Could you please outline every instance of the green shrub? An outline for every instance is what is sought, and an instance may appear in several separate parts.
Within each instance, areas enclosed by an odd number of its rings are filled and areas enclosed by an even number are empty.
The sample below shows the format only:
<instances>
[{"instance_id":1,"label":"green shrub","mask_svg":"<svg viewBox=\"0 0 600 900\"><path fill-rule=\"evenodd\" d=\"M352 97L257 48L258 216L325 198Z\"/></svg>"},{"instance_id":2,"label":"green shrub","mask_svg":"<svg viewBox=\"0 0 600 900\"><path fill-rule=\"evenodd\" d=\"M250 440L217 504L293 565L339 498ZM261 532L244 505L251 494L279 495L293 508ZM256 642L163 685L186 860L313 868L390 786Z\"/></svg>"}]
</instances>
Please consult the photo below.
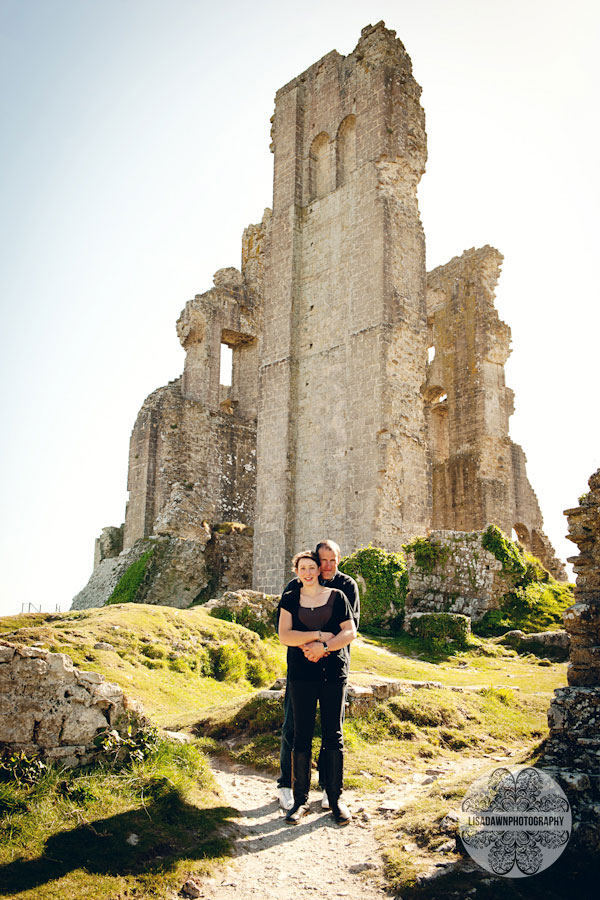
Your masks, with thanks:
<instances>
[{"instance_id":1,"label":"green shrub","mask_svg":"<svg viewBox=\"0 0 600 900\"><path fill-rule=\"evenodd\" d=\"M148 724L141 725L131 721L125 730L124 726L119 732L115 729L101 733L93 740L102 757L114 768L118 769L136 762L141 762L153 754L164 742L155 726Z\"/></svg>"},{"instance_id":2,"label":"green shrub","mask_svg":"<svg viewBox=\"0 0 600 900\"><path fill-rule=\"evenodd\" d=\"M142 654L151 659L161 659L165 657L166 653L165 649L158 645L154 643L145 644L142 648Z\"/></svg>"},{"instance_id":3,"label":"green shrub","mask_svg":"<svg viewBox=\"0 0 600 900\"><path fill-rule=\"evenodd\" d=\"M245 737L265 733L272 734L281 730L284 712L282 699L274 698L265 699L255 696L237 711L233 717L225 721L212 722L208 719L197 724L203 735L220 740L232 737Z\"/></svg>"},{"instance_id":4,"label":"green shrub","mask_svg":"<svg viewBox=\"0 0 600 900\"><path fill-rule=\"evenodd\" d=\"M468 616L452 613L428 613L412 617L409 625L410 633L423 642L426 647L435 650L442 650L452 645L462 648L467 647L470 630L470 621Z\"/></svg>"},{"instance_id":5,"label":"green shrub","mask_svg":"<svg viewBox=\"0 0 600 900\"><path fill-rule=\"evenodd\" d=\"M112 593L106 602L108 604L135 602L139 591L145 579L155 549L152 545L140 558L129 566L118 581Z\"/></svg>"},{"instance_id":6,"label":"green shrub","mask_svg":"<svg viewBox=\"0 0 600 900\"><path fill-rule=\"evenodd\" d=\"M532 633L563 628L563 612L574 603L573 586L569 584L556 582L552 579L548 582L531 582L508 593L501 598L499 609L489 610L474 627L477 634L484 636L504 634L508 630L519 629L526 633Z\"/></svg>"},{"instance_id":7,"label":"green shrub","mask_svg":"<svg viewBox=\"0 0 600 900\"><path fill-rule=\"evenodd\" d=\"M213 674L216 679L220 681L237 681L246 677L246 657L242 650L233 643L225 643L209 649Z\"/></svg>"},{"instance_id":8,"label":"green shrub","mask_svg":"<svg viewBox=\"0 0 600 900\"><path fill-rule=\"evenodd\" d=\"M369 547L360 549L340 561L339 567L342 572L355 578L358 584L361 602L361 630L368 631L389 630L401 630L408 584L408 577L405 560L402 554L394 553L369 545Z\"/></svg>"},{"instance_id":9,"label":"green shrub","mask_svg":"<svg viewBox=\"0 0 600 900\"><path fill-rule=\"evenodd\" d=\"M33 784L40 780L48 768L41 758L34 756L28 756L22 751L12 751L7 749L0 754L0 782L15 782L19 784Z\"/></svg>"},{"instance_id":10,"label":"green shrub","mask_svg":"<svg viewBox=\"0 0 600 900\"><path fill-rule=\"evenodd\" d=\"M267 683L273 677L272 672L270 669L262 659L248 659L246 665L246 677L251 684L258 687Z\"/></svg>"},{"instance_id":11,"label":"green shrub","mask_svg":"<svg viewBox=\"0 0 600 900\"><path fill-rule=\"evenodd\" d=\"M211 615L216 618L238 624L255 632L262 638L275 635L275 615L266 619L260 618L250 607L246 607L236 610L232 610L225 607L216 607L211 611Z\"/></svg>"},{"instance_id":12,"label":"green shrub","mask_svg":"<svg viewBox=\"0 0 600 900\"><path fill-rule=\"evenodd\" d=\"M449 554L449 550L439 542L433 539L422 537L418 537L402 547L406 553L412 553L416 566L430 575L437 566L443 567L447 560Z\"/></svg>"}]
</instances>

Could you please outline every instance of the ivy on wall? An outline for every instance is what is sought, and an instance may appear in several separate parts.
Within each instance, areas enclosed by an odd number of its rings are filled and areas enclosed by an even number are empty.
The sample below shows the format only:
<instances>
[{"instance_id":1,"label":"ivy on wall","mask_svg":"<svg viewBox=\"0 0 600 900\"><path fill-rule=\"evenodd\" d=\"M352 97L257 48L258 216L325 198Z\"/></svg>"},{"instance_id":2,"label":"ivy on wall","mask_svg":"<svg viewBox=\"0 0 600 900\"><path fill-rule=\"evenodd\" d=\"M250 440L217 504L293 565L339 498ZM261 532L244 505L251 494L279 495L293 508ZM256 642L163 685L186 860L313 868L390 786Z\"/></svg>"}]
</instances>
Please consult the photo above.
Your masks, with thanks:
<instances>
[{"instance_id":1,"label":"ivy on wall","mask_svg":"<svg viewBox=\"0 0 600 900\"><path fill-rule=\"evenodd\" d=\"M369 545L341 559L338 569L357 580L361 601L361 630L383 630L388 631L401 629L404 616L404 609L408 586L408 575L404 558L401 553L394 553Z\"/></svg>"}]
</instances>

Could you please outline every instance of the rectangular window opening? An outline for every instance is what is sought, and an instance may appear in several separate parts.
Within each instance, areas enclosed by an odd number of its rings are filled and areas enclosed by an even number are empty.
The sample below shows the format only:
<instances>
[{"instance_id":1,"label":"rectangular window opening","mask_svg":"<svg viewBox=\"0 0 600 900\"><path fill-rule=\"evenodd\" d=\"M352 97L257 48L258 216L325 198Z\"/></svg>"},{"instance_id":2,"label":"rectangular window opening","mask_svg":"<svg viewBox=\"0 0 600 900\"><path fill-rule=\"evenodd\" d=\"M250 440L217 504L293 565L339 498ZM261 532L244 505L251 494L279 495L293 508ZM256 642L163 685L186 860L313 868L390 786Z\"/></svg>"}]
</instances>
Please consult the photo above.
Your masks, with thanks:
<instances>
[{"instance_id":1,"label":"rectangular window opening","mask_svg":"<svg viewBox=\"0 0 600 900\"><path fill-rule=\"evenodd\" d=\"M231 347L224 343L221 343L220 362L220 386L230 387L232 383L232 373L233 351Z\"/></svg>"}]
</instances>

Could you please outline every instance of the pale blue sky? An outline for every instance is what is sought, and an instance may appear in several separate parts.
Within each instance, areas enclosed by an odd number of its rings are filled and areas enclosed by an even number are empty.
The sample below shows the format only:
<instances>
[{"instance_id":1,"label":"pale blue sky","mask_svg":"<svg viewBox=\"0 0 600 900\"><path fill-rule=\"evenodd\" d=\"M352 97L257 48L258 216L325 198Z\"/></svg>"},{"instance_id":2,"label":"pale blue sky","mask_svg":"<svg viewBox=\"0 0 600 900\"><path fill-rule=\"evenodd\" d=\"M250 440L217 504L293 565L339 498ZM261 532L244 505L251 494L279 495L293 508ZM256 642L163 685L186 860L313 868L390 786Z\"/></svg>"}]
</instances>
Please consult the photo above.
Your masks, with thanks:
<instances>
[{"instance_id":1,"label":"pale blue sky","mask_svg":"<svg viewBox=\"0 0 600 900\"><path fill-rule=\"evenodd\" d=\"M423 91L430 159L419 192L430 269L469 248L491 242L506 256L496 306L514 334L506 379L517 395L511 435L524 447L549 534L562 557L572 554L562 510L575 503L600 461L600 428L597 415L599 311L596 271L599 193L598 159L599 11L596 2L441 0L365 2L346 0L209 4L191 0L0 0L0 296L2 300L2 491L0 614L19 611L22 601L66 609L91 572L94 539L102 527L124 520L129 432L145 395L181 373L184 358L175 333L175 320L188 299L210 287L215 269L239 264L241 233L271 203L272 157L268 150L274 91L330 50L350 53L364 25L383 19L405 43Z\"/></svg>"}]
</instances>

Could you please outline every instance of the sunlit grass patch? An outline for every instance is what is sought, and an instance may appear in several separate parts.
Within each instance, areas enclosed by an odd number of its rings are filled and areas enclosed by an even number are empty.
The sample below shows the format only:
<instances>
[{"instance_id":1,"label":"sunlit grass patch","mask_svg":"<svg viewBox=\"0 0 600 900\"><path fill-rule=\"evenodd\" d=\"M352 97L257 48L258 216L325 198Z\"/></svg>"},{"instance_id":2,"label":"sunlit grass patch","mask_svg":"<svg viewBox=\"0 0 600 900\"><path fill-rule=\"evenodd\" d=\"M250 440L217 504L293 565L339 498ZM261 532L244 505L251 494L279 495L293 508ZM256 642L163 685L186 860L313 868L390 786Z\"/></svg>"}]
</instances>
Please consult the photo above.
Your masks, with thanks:
<instances>
[{"instance_id":1,"label":"sunlit grass patch","mask_svg":"<svg viewBox=\"0 0 600 900\"><path fill-rule=\"evenodd\" d=\"M78 668L103 673L107 679L120 685L128 696L138 699L157 724L173 729L190 725L198 718L198 712L239 696L249 696L257 686L268 683L285 671L285 651L276 639L261 640L256 634L238 625L214 619L200 608L183 610L137 604L122 604L92 610L49 615L28 614L0 620L0 628L5 639L28 644L38 643L53 652L66 652Z\"/></svg>"},{"instance_id":2,"label":"sunlit grass patch","mask_svg":"<svg viewBox=\"0 0 600 900\"><path fill-rule=\"evenodd\" d=\"M69 773L51 766L34 785L15 780L0 784L0 882L4 896L41 900L60 897L108 900L128 890L141 900L162 894L169 888L179 888L190 872L207 872L230 852L226 829L233 812L219 800L207 760L198 747L160 741L143 761L118 769L102 766Z\"/></svg>"}]
</instances>

